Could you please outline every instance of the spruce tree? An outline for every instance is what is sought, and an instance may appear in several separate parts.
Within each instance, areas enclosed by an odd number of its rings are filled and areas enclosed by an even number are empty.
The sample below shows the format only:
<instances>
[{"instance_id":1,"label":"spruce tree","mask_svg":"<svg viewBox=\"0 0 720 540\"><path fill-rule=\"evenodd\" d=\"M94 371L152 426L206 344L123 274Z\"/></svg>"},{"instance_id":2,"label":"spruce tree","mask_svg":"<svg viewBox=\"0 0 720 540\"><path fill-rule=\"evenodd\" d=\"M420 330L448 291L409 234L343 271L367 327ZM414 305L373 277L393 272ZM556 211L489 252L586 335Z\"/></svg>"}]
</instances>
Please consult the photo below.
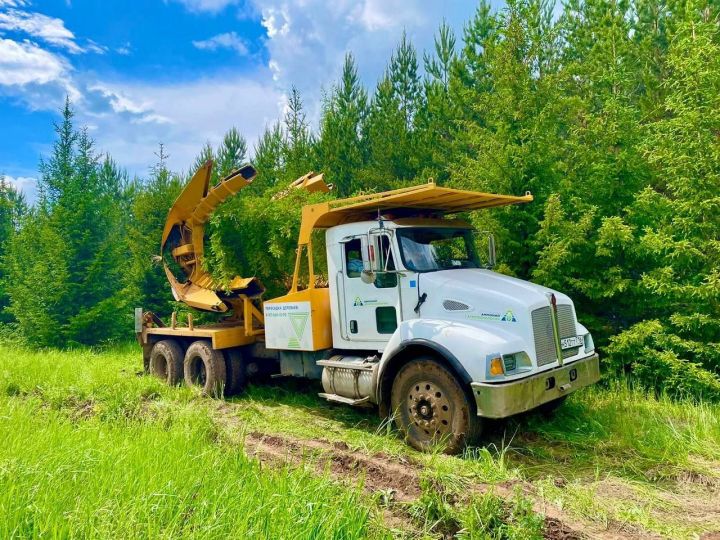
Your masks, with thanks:
<instances>
[{"instance_id":1,"label":"spruce tree","mask_svg":"<svg viewBox=\"0 0 720 540\"><path fill-rule=\"evenodd\" d=\"M282 149L282 157L284 164L284 183L288 183L305 174L314 168L315 160L314 139L310 130L302 100L299 91L293 86L288 97L287 108L284 120L284 137Z\"/></svg>"},{"instance_id":2,"label":"spruce tree","mask_svg":"<svg viewBox=\"0 0 720 540\"><path fill-rule=\"evenodd\" d=\"M40 198L37 207L23 220L20 232L11 239L8 261L10 311L17 320L21 330L31 343L41 345L93 344L126 335L132 319L121 291L123 287L122 276L125 263L125 233L121 218L123 208L117 198L124 182L123 174L107 159L101 162L94 149L94 143L85 130L77 132L72 124L73 113L68 100L63 110L62 122L55 127L57 136L50 159L41 163Z\"/></svg>"},{"instance_id":3,"label":"spruce tree","mask_svg":"<svg viewBox=\"0 0 720 540\"><path fill-rule=\"evenodd\" d=\"M9 248L12 237L16 234L23 216L27 211L27 206L23 195L19 192L0 173L0 324L12 322L11 314L6 309L9 304L10 299L6 290L6 285L7 274L5 257Z\"/></svg>"},{"instance_id":4,"label":"spruce tree","mask_svg":"<svg viewBox=\"0 0 720 540\"><path fill-rule=\"evenodd\" d=\"M360 82L354 60L351 54L347 54L343 66L342 74L339 82L325 101L320 126L319 153L323 171L327 180L333 182L339 196L347 196L362 187L361 172L367 153L364 147L365 142L361 135L361 128L367 113L367 95Z\"/></svg>"},{"instance_id":5,"label":"spruce tree","mask_svg":"<svg viewBox=\"0 0 720 540\"><path fill-rule=\"evenodd\" d=\"M133 195L130 211L131 218L128 224L128 248L129 260L126 269L126 292L132 307L141 307L147 311L151 311L162 317L169 315L174 308L174 302L161 261L156 258L160 253L161 234L170 208L182 189L182 182L179 176L173 173L167 168L165 148L161 145L158 154L158 162L152 167L149 179L145 183L137 179L132 186Z\"/></svg>"}]
</instances>

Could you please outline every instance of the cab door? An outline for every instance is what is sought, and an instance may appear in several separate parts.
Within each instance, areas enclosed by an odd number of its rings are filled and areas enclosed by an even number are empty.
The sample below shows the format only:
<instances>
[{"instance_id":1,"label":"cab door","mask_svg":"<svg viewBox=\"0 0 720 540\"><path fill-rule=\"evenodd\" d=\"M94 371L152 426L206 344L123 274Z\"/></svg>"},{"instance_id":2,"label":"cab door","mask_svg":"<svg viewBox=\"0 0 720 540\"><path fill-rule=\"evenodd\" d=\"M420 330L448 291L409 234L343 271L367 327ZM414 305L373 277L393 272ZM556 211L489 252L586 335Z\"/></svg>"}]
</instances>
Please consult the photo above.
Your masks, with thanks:
<instances>
[{"instance_id":1,"label":"cab door","mask_svg":"<svg viewBox=\"0 0 720 540\"><path fill-rule=\"evenodd\" d=\"M343 243L343 320L343 339L349 342L350 348L382 348L382 344L388 341L398 326L401 317L399 297L397 268L390 235L386 232L372 233L350 238Z\"/></svg>"}]
</instances>

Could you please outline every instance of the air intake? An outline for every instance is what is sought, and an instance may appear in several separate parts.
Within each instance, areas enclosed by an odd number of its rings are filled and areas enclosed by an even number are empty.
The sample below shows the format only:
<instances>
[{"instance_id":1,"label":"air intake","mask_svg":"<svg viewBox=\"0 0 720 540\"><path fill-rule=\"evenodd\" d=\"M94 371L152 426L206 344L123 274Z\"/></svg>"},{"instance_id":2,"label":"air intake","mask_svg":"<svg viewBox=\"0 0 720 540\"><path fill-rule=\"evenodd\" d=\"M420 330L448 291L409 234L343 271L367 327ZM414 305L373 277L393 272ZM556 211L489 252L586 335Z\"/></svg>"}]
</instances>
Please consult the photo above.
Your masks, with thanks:
<instances>
[{"instance_id":1,"label":"air intake","mask_svg":"<svg viewBox=\"0 0 720 540\"><path fill-rule=\"evenodd\" d=\"M470 309L470 306L462 302L454 300L448 299L443 300L443 306L445 310L450 311L466 311Z\"/></svg>"}]
</instances>

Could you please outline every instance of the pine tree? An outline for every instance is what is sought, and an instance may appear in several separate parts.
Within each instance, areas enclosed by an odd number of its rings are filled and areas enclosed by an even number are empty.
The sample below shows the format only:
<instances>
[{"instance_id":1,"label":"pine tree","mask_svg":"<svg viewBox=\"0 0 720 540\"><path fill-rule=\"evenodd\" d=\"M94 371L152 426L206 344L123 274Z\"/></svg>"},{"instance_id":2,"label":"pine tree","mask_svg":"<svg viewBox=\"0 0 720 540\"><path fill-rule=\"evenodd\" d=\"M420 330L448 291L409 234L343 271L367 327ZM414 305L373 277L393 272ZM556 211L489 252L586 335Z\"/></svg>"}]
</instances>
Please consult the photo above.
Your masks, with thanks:
<instances>
[{"instance_id":1,"label":"pine tree","mask_svg":"<svg viewBox=\"0 0 720 540\"><path fill-rule=\"evenodd\" d=\"M283 137L282 128L279 122L275 122L272 126L266 127L255 146L254 151L253 164L258 172L258 176L254 182L253 190L263 190L277 186L280 182L280 175L283 164Z\"/></svg>"},{"instance_id":2,"label":"pine tree","mask_svg":"<svg viewBox=\"0 0 720 540\"><path fill-rule=\"evenodd\" d=\"M416 129L417 151L420 162L421 177L433 177L437 182L447 180L449 164L452 158L452 142L454 135L455 114L450 92L450 84L453 67L457 59L455 50L456 38L447 22L443 20L434 41L434 55L424 54L425 71L427 75L423 85L424 95L423 105L416 115L415 125Z\"/></svg>"},{"instance_id":3,"label":"pine tree","mask_svg":"<svg viewBox=\"0 0 720 540\"><path fill-rule=\"evenodd\" d=\"M12 238L8 258L8 292L11 300L9 309L16 319L22 332L32 343L40 345L65 345L75 343L95 343L127 335L126 329L132 320L121 293L125 248L125 232L121 220L123 205L116 195L123 190L124 176L108 158L101 163L94 150L94 144L85 130L78 132L73 128L71 104L66 102L61 123L56 128L57 138L50 158L41 164L40 197L38 207L24 219L19 233Z\"/></svg>"},{"instance_id":4,"label":"pine tree","mask_svg":"<svg viewBox=\"0 0 720 540\"><path fill-rule=\"evenodd\" d=\"M392 83L387 75L378 83L370 104L368 115L362 130L363 136L367 142L368 156L366 167L362 174L365 185L371 190L381 190L398 185L398 181L408 174L406 147L407 135L404 115L400 109L400 105L394 93Z\"/></svg>"},{"instance_id":5,"label":"pine tree","mask_svg":"<svg viewBox=\"0 0 720 540\"><path fill-rule=\"evenodd\" d=\"M367 94L360 82L354 60L350 53L345 58L341 78L325 102L321 120L320 137L318 145L322 170L326 173L327 180L333 182L339 196L347 196L363 187L360 176L366 157L365 142L361 135L361 129L367 113Z\"/></svg>"},{"instance_id":6,"label":"pine tree","mask_svg":"<svg viewBox=\"0 0 720 540\"><path fill-rule=\"evenodd\" d=\"M284 164L284 183L288 183L305 174L314 168L315 161L314 150L314 139L310 131L301 97L298 90L293 86L288 97L287 108L284 120L284 137L282 149L282 157Z\"/></svg>"},{"instance_id":7,"label":"pine tree","mask_svg":"<svg viewBox=\"0 0 720 540\"><path fill-rule=\"evenodd\" d=\"M23 215L28 211L23 195L19 192L0 173L0 324L12 322L12 317L6 310L9 304L10 299L6 290L6 284L7 274L5 257L12 238L16 233L20 225Z\"/></svg>"},{"instance_id":8,"label":"pine tree","mask_svg":"<svg viewBox=\"0 0 720 540\"><path fill-rule=\"evenodd\" d=\"M421 166L420 159L417 152L417 138L415 132L415 122L418 111L424 106L415 48L403 32L402 38L391 58L385 73L379 82L371 101L366 121L362 131L367 141L368 155L368 162L363 176L369 188L376 189L398 186L405 181L415 178Z\"/></svg>"},{"instance_id":9,"label":"pine tree","mask_svg":"<svg viewBox=\"0 0 720 540\"><path fill-rule=\"evenodd\" d=\"M630 369L643 384L677 395L689 394L720 400L720 143L720 31L707 12L681 25L668 51L668 80L664 83L666 94L663 117L654 123L643 146L647 159L663 182L660 189L647 188L639 193L627 220L635 232L636 261L644 261L646 269L640 279L641 293L646 297L646 319L615 338L610 349L614 364L620 369Z\"/></svg>"},{"instance_id":10,"label":"pine tree","mask_svg":"<svg viewBox=\"0 0 720 540\"><path fill-rule=\"evenodd\" d=\"M415 114L420 106L421 94L421 81L418 72L417 52L408 38L406 32L403 32L400 42L396 50L391 57L388 69L388 77L392 85L394 96L404 117L406 130L412 131Z\"/></svg>"},{"instance_id":11,"label":"pine tree","mask_svg":"<svg viewBox=\"0 0 720 540\"><path fill-rule=\"evenodd\" d=\"M233 171L241 166L246 162L247 154L247 143L245 139L234 126L225 135L221 144L216 153L216 161L214 169L217 173L218 179L225 177Z\"/></svg>"},{"instance_id":12,"label":"pine tree","mask_svg":"<svg viewBox=\"0 0 720 540\"><path fill-rule=\"evenodd\" d=\"M154 312L161 317L169 315L174 307L174 301L161 262L155 258L159 255L161 235L168 212L181 190L182 184L180 177L168 170L166 161L167 157L164 146L160 145L157 162L152 168L148 182L134 181L131 190L133 194L130 210L131 219L128 224L128 264L126 268L126 279L125 290L131 306Z\"/></svg>"},{"instance_id":13,"label":"pine tree","mask_svg":"<svg viewBox=\"0 0 720 540\"><path fill-rule=\"evenodd\" d=\"M504 270L525 278L529 276L536 258L536 247L529 241L538 230L544 202L561 183L565 131L572 103L567 102L559 89L559 74L551 68L557 64L549 57L556 39L556 31L544 1L539 0L527 2L509 2L505 11L493 18L484 6L479 10L473 23L466 32L475 45L465 48L461 58L468 62L472 58L472 69L455 70L459 79L454 88L460 108L454 143L455 148L450 173L452 184L469 189L514 194L531 191L538 201L520 211L513 208L499 210L481 217L483 230L491 230L498 238Z\"/></svg>"}]
</instances>

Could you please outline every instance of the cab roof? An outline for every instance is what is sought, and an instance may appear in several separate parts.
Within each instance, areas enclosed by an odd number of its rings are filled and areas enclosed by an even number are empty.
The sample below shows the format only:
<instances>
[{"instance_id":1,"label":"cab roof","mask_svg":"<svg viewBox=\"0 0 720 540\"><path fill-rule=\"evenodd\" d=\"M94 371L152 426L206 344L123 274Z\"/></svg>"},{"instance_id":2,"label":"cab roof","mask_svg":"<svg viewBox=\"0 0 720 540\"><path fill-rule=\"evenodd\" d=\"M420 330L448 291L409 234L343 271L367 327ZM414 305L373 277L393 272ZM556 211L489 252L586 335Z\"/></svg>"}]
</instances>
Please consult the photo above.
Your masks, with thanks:
<instances>
[{"instance_id":1,"label":"cab roof","mask_svg":"<svg viewBox=\"0 0 720 540\"><path fill-rule=\"evenodd\" d=\"M495 207L526 203L533 200L533 196L528 192L523 196L501 195L442 187L432 182L422 185L355 197L328 201L303 207L299 244L308 244L313 228L327 228L346 223L375 219L381 214L387 219L422 216L433 217Z\"/></svg>"}]
</instances>

